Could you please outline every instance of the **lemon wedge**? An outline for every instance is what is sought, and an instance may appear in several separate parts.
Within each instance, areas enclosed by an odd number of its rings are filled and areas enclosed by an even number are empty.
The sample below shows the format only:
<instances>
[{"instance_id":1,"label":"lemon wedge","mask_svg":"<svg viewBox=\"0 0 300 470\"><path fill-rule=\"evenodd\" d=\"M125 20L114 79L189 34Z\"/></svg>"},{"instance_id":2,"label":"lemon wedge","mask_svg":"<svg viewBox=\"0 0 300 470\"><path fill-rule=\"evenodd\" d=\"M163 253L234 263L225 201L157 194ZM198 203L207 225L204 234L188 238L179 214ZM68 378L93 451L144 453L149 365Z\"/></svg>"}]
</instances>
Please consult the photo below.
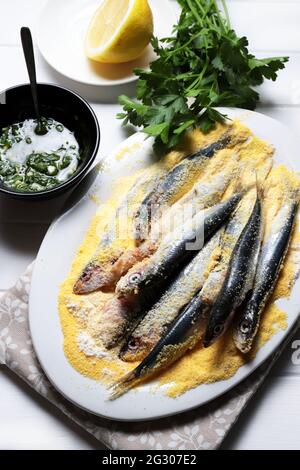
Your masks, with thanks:
<instances>
[{"instance_id":1,"label":"lemon wedge","mask_svg":"<svg viewBox=\"0 0 300 470\"><path fill-rule=\"evenodd\" d=\"M150 41L153 31L153 16L147 0L104 0L93 16L87 33L85 46L87 58L104 63L120 63L132 61L140 56Z\"/></svg>"}]
</instances>

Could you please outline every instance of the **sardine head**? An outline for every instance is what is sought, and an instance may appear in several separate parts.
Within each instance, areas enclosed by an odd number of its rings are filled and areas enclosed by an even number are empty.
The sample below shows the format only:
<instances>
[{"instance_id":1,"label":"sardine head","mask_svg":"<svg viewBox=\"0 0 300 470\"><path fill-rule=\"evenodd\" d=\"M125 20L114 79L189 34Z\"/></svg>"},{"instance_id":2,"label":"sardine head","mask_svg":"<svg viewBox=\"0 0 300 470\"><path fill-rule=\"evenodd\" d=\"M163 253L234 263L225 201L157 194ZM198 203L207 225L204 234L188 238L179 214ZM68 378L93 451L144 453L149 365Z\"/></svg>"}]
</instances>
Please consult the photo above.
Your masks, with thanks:
<instances>
[{"instance_id":1,"label":"sardine head","mask_svg":"<svg viewBox=\"0 0 300 470\"><path fill-rule=\"evenodd\" d=\"M124 276L120 279L116 287L116 291L117 295L138 294L140 285L142 284L145 278L147 270L147 261L139 263L133 268Z\"/></svg>"},{"instance_id":2,"label":"sardine head","mask_svg":"<svg viewBox=\"0 0 300 470\"><path fill-rule=\"evenodd\" d=\"M238 349L244 354L249 352L252 346L254 335L255 337L255 332L250 321L246 318L242 318L238 323L234 331L234 341Z\"/></svg>"},{"instance_id":3,"label":"sardine head","mask_svg":"<svg viewBox=\"0 0 300 470\"><path fill-rule=\"evenodd\" d=\"M213 344L224 332L225 330L225 323L221 321L209 321L204 337L203 342L203 346L206 348Z\"/></svg>"},{"instance_id":4,"label":"sardine head","mask_svg":"<svg viewBox=\"0 0 300 470\"><path fill-rule=\"evenodd\" d=\"M76 282L73 288L73 292L78 295L82 295L90 293L100 289L104 284L106 279L104 270L101 266L94 263L90 263L84 270Z\"/></svg>"},{"instance_id":5,"label":"sardine head","mask_svg":"<svg viewBox=\"0 0 300 470\"><path fill-rule=\"evenodd\" d=\"M131 293L138 293L138 289L139 283L142 278L142 274L138 272L132 274L130 274L121 279L117 285L116 291L119 295L123 295Z\"/></svg>"},{"instance_id":6,"label":"sardine head","mask_svg":"<svg viewBox=\"0 0 300 470\"><path fill-rule=\"evenodd\" d=\"M147 344L144 342L142 337L137 337L133 336L121 349L119 353L119 356L123 361L128 362L139 361L143 360L145 356L146 356L148 351Z\"/></svg>"}]
</instances>

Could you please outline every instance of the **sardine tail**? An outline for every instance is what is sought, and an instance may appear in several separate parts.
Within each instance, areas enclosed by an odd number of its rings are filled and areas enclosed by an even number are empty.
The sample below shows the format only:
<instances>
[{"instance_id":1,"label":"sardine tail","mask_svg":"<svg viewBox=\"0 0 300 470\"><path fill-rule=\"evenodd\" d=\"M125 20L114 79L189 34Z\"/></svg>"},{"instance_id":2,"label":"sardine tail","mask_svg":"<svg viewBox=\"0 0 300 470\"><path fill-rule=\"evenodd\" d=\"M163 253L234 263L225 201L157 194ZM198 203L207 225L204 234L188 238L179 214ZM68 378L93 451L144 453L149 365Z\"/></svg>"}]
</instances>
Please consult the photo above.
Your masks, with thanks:
<instances>
[{"instance_id":1,"label":"sardine tail","mask_svg":"<svg viewBox=\"0 0 300 470\"><path fill-rule=\"evenodd\" d=\"M264 196L264 188L262 183L259 179L257 171L255 169L255 183L257 195L258 199L262 200Z\"/></svg>"},{"instance_id":2,"label":"sardine tail","mask_svg":"<svg viewBox=\"0 0 300 470\"><path fill-rule=\"evenodd\" d=\"M126 393L132 388L139 383L140 379L136 376L135 369L122 377L119 381L111 385L109 388L110 391L109 400L112 401L118 398Z\"/></svg>"},{"instance_id":3,"label":"sardine tail","mask_svg":"<svg viewBox=\"0 0 300 470\"><path fill-rule=\"evenodd\" d=\"M284 175L283 180L284 194L285 200L290 200L297 204L299 203L300 195L300 190L298 182L297 183L292 181L288 175Z\"/></svg>"},{"instance_id":4,"label":"sardine tail","mask_svg":"<svg viewBox=\"0 0 300 470\"><path fill-rule=\"evenodd\" d=\"M290 197L294 202L296 204L298 204L300 199L300 188L295 188L291 191L290 196Z\"/></svg>"},{"instance_id":5,"label":"sardine tail","mask_svg":"<svg viewBox=\"0 0 300 470\"><path fill-rule=\"evenodd\" d=\"M236 178L235 186L234 187L235 193L239 193L243 196L248 193L248 192L254 188L258 189L256 190L259 195L261 190L260 188L262 187L257 177L257 172L253 170L251 173L249 180L245 181L243 177L243 169L244 167L245 166L241 165L239 173L239 177Z\"/></svg>"}]
</instances>

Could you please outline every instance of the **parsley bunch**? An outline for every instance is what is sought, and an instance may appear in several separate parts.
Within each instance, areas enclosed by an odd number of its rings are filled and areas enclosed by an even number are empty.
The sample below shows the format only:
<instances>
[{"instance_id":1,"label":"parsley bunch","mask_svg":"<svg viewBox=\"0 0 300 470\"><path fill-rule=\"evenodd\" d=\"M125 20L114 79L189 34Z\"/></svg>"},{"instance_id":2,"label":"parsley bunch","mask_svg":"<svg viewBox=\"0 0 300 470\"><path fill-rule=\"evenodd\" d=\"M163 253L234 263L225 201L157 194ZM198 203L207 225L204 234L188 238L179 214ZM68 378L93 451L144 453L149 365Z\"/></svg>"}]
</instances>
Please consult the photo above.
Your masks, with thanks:
<instances>
[{"instance_id":1,"label":"parsley bunch","mask_svg":"<svg viewBox=\"0 0 300 470\"><path fill-rule=\"evenodd\" d=\"M223 122L226 117L214 108L224 106L255 109L260 94L252 88L263 83L264 79L276 80L278 70L283 69L289 57L278 57L259 59L248 52L248 41L246 37L239 38L231 27L225 0L222 0L223 12L218 7L215 0L178 0L182 10L178 23L174 28L174 36L160 41L156 38L152 38L152 45L158 57L150 66L150 70L135 69L135 73L139 78L137 86L137 97L139 101L135 101L124 95L119 97L119 101L125 111L116 116L124 120L124 124L130 123L143 129L145 133L155 137L156 144L162 144L168 148L174 147L184 132L191 128L199 127L206 133L218 122Z\"/></svg>"}]
</instances>

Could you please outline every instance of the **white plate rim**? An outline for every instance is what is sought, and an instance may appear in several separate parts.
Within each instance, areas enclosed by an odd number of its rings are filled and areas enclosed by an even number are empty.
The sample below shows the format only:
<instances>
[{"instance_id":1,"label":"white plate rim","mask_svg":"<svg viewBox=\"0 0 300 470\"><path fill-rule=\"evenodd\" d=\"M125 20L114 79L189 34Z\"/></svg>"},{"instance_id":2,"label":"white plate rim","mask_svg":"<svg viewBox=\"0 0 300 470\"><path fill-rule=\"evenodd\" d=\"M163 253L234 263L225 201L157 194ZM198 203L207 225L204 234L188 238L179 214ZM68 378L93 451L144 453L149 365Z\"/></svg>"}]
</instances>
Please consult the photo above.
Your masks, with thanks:
<instances>
[{"instance_id":1,"label":"white plate rim","mask_svg":"<svg viewBox=\"0 0 300 470\"><path fill-rule=\"evenodd\" d=\"M72 381L75 373L79 382L84 382L86 386L77 393L70 392L65 382L65 377L59 377L56 368L56 364L51 363L47 354L51 348L52 342L48 344L46 350L43 342L48 336L48 329L41 340L40 334L42 325L39 319L39 312L41 308L38 298L41 275L45 275L44 264L48 241L56 230L59 224L64 223L64 219L76 212L84 202L80 201L71 209L53 223L46 235L39 251L34 268L29 299L29 323L34 348L44 371L55 388L70 401L89 412L108 419L122 421L144 421L162 418L173 415L199 407L224 394L245 379L269 358L277 349L297 322L299 314L297 303L296 292L300 285L300 280L298 279L292 291L290 300L282 300L278 302L279 307L291 308L288 314L288 330L278 332L260 349L255 359L241 367L234 376L226 380L210 384L201 385L179 397L175 399L166 397L159 392L153 394L149 390L149 386L140 387L138 391L131 391L119 399L112 402L105 401L107 394L104 387L92 380L82 376L72 368L65 358L62 347L59 356L64 372L71 371ZM249 121L263 121L284 131L296 145L297 139L290 130L276 120L259 113L241 110L225 109L229 116L238 116L247 126ZM139 132L126 140L111 154L110 158L124 146L145 139ZM89 388L93 384L99 392L99 406L89 404ZM62 340L62 334L59 322L54 333ZM142 405L138 402L144 400L145 394L153 409L146 404ZM287 142L287 151L294 146ZM212 388L217 386L220 390L213 392ZM205 392L201 400L201 390ZM100 400L101 392L105 395ZM210 389L213 393L206 393ZM264 132L258 137L263 137ZM199 397L194 397L199 392ZM115 407L116 402L120 405ZM56 314L58 322L58 312Z\"/></svg>"}]
</instances>

